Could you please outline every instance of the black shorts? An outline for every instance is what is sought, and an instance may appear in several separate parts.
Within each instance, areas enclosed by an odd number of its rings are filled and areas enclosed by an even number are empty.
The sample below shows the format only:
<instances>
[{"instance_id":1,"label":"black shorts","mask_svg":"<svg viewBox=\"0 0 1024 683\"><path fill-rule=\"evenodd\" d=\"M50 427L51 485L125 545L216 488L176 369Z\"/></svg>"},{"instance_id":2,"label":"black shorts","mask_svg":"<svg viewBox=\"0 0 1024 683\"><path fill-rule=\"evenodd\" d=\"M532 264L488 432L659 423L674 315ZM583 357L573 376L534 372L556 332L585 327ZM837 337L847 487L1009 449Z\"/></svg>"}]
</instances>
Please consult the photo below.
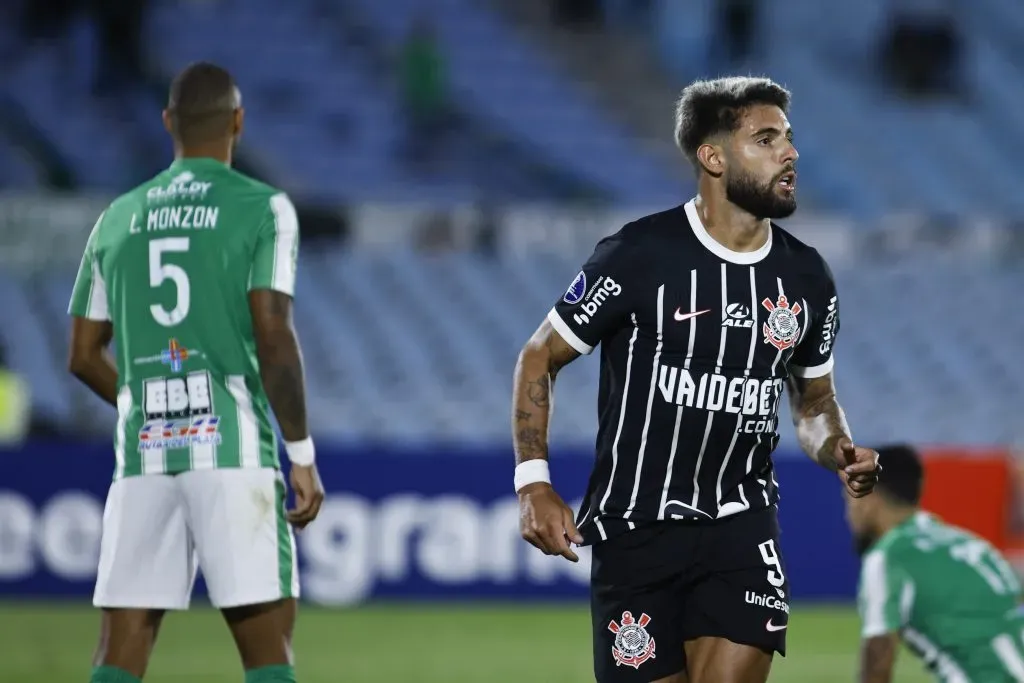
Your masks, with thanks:
<instances>
[{"instance_id":1,"label":"black shorts","mask_svg":"<svg viewBox=\"0 0 1024 683\"><path fill-rule=\"evenodd\" d=\"M656 522L594 545L591 578L591 603L595 675L599 683L645 683L685 670L684 642L701 637L717 637L784 655L789 606L789 585L779 545L779 528L775 506L709 522L670 521Z\"/></svg>"}]
</instances>

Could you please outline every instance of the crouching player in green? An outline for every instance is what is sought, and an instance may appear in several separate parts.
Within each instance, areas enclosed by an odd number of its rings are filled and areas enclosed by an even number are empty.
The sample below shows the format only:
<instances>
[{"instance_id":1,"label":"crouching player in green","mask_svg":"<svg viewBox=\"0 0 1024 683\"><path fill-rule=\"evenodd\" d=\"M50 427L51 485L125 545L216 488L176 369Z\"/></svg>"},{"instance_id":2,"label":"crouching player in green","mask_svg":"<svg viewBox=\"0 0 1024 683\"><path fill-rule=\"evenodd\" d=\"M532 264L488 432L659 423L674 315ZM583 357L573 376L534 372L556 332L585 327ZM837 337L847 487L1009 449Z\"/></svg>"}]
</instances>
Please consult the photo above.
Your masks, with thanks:
<instances>
[{"instance_id":1,"label":"crouching player in green","mask_svg":"<svg viewBox=\"0 0 1024 683\"><path fill-rule=\"evenodd\" d=\"M862 630L859 683L887 683L892 680L895 657L900 640L920 659L937 680L946 683L999 683L1024 682L1024 612L1020 611L1021 585L1010 565L992 545L974 534L948 524L919 508L924 471L916 451L906 446L878 448L882 470L873 495L858 499L847 498L847 518L863 559L858 599Z\"/></svg>"}]
</instances>

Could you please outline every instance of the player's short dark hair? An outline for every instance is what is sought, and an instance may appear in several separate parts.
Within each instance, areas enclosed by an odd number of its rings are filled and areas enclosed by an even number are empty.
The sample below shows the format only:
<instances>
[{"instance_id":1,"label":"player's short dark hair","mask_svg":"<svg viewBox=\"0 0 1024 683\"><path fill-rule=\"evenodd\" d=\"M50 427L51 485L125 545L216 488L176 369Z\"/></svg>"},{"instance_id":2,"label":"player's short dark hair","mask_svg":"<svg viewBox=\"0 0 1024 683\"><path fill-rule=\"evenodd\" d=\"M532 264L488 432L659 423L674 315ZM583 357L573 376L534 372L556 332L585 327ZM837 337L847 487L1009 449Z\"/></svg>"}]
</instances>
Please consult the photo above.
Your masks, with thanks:
<instances>
[{"instance_id":1,"label":"player's short dark hair","mask_svg":"<svg viewBox=\"0 0 1024 683\"><path fill-rule=\"evenodd\" d=\"M889 444L874 449L879 453L879 463L882 469L874 491L899 504L917 506L921 498L924 480L924 468L920 457L914 448L905 444Z\"/></svg>"},{"instance_id":2,"label":"player's short dark hair","mask_svg":"<svg viewBox=\"0 0 1024 683\"><path fill-rule=\"evenodd\" d=\"M791 95L788 90L768 78L758 77L726 77L713 80L696 81L685 88L677 101L675 120L675 138L677 146L696 167L697 163L696 153L698 148L711 137L724 133L731 133L737 129L740 117L745 109L751 106L764 104L778 106L784 113L788 113Z\"/></svg>"},{"instance_id":3,"label":"player's short dark hair","mask_svg":"<svg viewBox=\"0 0 1024 683\"><path fill-rule=\"evenodd\" d=\"M227 70L211 62L196 62L189 65L177 75L171 84L167 108L171 118L173 135L184 145L215 141L229 134L234 113L241 105L239 91L233 78Z\"/></svg>"}]
</instances>

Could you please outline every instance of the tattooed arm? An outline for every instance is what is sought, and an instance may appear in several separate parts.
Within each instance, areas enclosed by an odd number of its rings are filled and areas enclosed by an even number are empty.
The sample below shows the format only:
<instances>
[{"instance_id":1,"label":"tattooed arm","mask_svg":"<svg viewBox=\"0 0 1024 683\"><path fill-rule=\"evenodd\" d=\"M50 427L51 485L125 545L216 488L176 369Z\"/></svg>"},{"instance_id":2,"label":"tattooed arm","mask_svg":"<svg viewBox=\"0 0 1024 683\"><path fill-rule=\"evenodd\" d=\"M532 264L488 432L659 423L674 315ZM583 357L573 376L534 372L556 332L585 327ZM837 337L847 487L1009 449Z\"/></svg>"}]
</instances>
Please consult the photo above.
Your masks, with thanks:
<instances>
[{"instance_id":1,"label":"tattooed arm","mask_svg":"<svg viewBox=\"0 0 1024 683\"><path fill-rule=\"evenodd\" d=\"M542 460L546 462L548 455L548 431L554 381L559 370L580 355L553 328L549 321L545 320L521 351L515 370L513 396L513 442L517 466L526 462ZM520 530L523 538L546 554L559 555L573 562L579 561L578 555L570 548L570 542L582 543L583 539L575 525L573 512L547 482L536 481L520 488L518 492L520 504Z\"/></svg>"},{"instance_id":2,"label":"tattooed arm","mask_svg":"<svg viewBox=\"0 0 1024 683\"><path fill-rule=\"evenodd\" d=\"M861 497L870 493L877 482L878 454L874 450L855 446L843 411L837 400L833 377L830 373L809 380L791 375L789 382L790 403L798 440L802 449L816 462L831 471L838 471L852 496Z\"/></svg>"},{"instance_id":3,"label":"tattooed arm","mask_svg":"<svg viewBox=\"0 0 1024 683\"><path fill-rule=\"evenodd\" d=\"M834 456L840 439L852 440L844 412L837 400L832 373L820 377L808 380L791 375L789 382L789 394L791 410L800 446L815 462L833 471L837 470L839 465Z\"/></svg>"},{"instance_id":4,"label":"tattooed arm","mask_svg":"<svg viewBox=\"0 0 1024 683\"><path fill-rule=\"evenodd\" d=\"M292 299L288 294L268 289L255 289L248 293L261 375L265 391L286 442L302 441L308 436L303 365L300 347L292 323Z\"/></svg>"},{"instance_id":5,"label":"tattooed arm","mask_svg":"<svg viewBox=\"0 0 1024 683\"><path fill-rule=\"evenodd\" d=\"M517 465L528 460L548 457L548 439L549 421L553 403L552 396L555 378L559 370L580 355L553 328L549 321L545 320L521 351L515 370L513 392L513 442Z\"/></svg>"}]
</instances>

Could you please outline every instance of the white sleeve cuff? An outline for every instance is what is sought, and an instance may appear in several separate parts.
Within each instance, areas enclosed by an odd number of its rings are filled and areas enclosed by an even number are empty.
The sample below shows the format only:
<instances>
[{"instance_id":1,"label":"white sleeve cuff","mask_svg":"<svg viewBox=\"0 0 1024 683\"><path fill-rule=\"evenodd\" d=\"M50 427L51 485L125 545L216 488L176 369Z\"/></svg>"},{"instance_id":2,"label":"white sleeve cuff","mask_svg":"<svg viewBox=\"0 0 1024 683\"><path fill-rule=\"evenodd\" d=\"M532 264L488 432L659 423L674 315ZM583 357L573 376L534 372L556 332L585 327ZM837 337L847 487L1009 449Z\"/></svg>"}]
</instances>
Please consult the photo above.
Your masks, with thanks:
<instances>
[{"instance_id":1,"label":"white sleeve cuff","mask_svg":"<svg viewBox=\"0 0 1024 683\"><path fill-rule=\"evenodd\" d=\"M861 638L865 640L877 637L885 636L898 630L889 628L883 623L878 623L876 624L866 624L862 629L861 634Z\"/></svg>"},{"instance_id":2,"label":"white sleeve cuff","mask_svg":"<svg viewBox=\"0 0 1024 683\"><path fill-rule=\"evenodd\" d=\"M565 341L580 354L587 355L591 353L594 347L589 345L582 341L563 319L554 307L548 313L547 317L552 326Z\"/></svg>"},{"instance_id":3,"label":"white sleeve cuff","mask_svg":"<svg viewBox=\"0 0 1024 683\"><path fill-rule=\"evenodd\" d=\"M833 356L830 356L827 361L817 366L809 367L795 366L797 365L790 366L790 373L795 376L806 379L813 379L822 377L828 374L833 370L834 364Z\"/></svg>"}]
</instances>

